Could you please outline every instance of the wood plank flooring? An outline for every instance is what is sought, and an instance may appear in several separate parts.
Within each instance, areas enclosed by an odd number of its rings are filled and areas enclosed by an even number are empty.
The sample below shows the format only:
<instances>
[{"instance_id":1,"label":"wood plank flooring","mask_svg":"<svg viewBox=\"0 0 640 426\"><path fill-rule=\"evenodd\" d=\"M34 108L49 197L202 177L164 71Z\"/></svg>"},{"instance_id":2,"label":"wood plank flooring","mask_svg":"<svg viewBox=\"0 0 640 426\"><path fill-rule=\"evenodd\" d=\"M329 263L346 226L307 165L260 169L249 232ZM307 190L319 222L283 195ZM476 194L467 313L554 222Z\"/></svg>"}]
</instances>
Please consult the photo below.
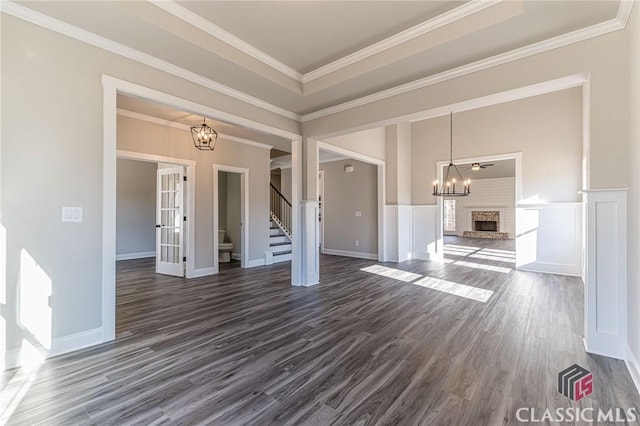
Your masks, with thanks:
<instances>
[{"instance_id":1,"label":"wood plank flooring","mask_svg":"<svg viewBox=\"0 0 640 426\"><path fill-rule=\"evenodd\" d=\"M153 274L153 260L122 261L117 265L117 341L48 360L34 374L10 419L9 424L103 424L336 425L359 424L400 425L485 425L516 424L515 413L518 407L609 407L640 408L640 399L622 361L585 354L582 342L583 313L581 280L575 278L514 271L512 242L447 237L447 263L412 261L397 264L330 256L321 256L321 285L298 289L289 285L289 263L243 270L233 265L223 268L218 276L187 280ZM575 404L556 391L557 373L576 362L594 373L594 393ZM19 371L4 373L3 385L18 377Z\"/></svg>"}]
</instances>

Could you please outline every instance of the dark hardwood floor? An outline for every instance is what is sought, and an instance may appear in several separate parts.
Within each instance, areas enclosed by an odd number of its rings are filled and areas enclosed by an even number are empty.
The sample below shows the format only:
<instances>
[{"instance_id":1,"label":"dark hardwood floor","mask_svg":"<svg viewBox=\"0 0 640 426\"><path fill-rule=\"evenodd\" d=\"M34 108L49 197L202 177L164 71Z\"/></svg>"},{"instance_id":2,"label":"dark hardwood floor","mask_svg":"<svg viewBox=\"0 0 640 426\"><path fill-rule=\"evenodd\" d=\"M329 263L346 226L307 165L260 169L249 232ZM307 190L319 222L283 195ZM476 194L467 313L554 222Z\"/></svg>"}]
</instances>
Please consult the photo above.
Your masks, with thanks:
<instances>
[{"instance_id":1,"label":"dark hardwood floor","mask_svg":"<svg viewBox=\"0 0 640 426\"><path fill-rule=\"evenodd\" d=\"M622 361L586 354L582 342L583 316L583 288L578 278L515 271L512 242L447 237L446 263L410 261L397 264L330 256L321 256L321 285L300 289L289 286L289 263L246 269L227 264L218 276L188 280L155 275L152 260L120 261L117 267L117 341L46 361L31 377L31 381L10 418L10 424L192 424L255 425L285 424L484 425L516 424L515 413L519 407L551 408L562 407L640 407L640 399ZM557 392L557 373L576 362L593 373L594 393L576 404ZM19 373L5 372L4 384Z\"/></svg>"}]
</instances>

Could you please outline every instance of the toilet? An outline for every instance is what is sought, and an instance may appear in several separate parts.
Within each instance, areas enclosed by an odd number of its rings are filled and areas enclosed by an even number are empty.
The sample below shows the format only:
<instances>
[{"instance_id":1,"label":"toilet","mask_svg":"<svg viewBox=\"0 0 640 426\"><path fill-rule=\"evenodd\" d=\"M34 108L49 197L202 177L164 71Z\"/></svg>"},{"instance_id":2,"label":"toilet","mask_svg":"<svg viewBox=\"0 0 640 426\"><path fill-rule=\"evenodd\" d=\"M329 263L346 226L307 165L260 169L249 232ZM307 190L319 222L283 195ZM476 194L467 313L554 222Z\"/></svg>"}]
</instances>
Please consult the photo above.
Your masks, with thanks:
<instances>
[{"instance_id":1,"label":"toilet","mask_svg":"<svg viewBox=\"0 0 640 426\"><path fill-rule=\"evenodd\" d=\"M218 236L219 262L227 263L231 261L231 253L233 249L233 243L229 242L225 242L225 236L226 230L218 230Z\"/></svg>"}]
</instances>

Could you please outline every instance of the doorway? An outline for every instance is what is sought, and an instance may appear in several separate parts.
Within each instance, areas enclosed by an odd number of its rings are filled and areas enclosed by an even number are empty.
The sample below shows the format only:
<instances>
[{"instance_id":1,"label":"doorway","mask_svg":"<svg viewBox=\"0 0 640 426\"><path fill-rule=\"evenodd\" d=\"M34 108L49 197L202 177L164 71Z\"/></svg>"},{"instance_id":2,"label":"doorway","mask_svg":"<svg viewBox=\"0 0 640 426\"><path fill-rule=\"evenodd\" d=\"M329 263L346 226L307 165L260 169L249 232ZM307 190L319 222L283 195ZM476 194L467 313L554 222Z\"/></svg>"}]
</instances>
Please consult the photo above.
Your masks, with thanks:
<instances>
[{"instance_id":1,"label":"doorway","mask_svg":"<svg viewBox=\"0 0 640 426\"><path fill-rule=\"evenodd\" d=\"M129 260L155 257L155 272L160 274L185 277L189 256L193 256L192 238L193 232L193 220L186 220L194 216L195 204L193 197L193 185L188 183L188 176L192 176L196 162L142 153L119 150L115 153L118 161L130 162L138 166L134 169L128 168L120 169L120 175L116 174L117 182L127 189L125 194L117 194L119 205L116 215L116 247L119 252L116 256L116 260ZM131 247L133 243L145 247L145 250L126 253L124 247ZM137 193L135 199L129 198L131 188L144 185L143 191ZM149 175L144 183L142 177ZM126 174L126 183L122 178ZM151 226L155 231L151 232Z\"/></svg>"},{"instance_id":2,"label":"doorway","mask_svg":"<svg viewBox=\"0 0 640 426\"><path fill-rule=\"evenodd\" d=\"M214 274L219 272L221 263L230 263L235 260L240 262L240 267L246 268L248 261L248 253L250 245L249 218L249 169L217 164L213 164L213 234L213 254Z\"/></svg>"}]
</instances>

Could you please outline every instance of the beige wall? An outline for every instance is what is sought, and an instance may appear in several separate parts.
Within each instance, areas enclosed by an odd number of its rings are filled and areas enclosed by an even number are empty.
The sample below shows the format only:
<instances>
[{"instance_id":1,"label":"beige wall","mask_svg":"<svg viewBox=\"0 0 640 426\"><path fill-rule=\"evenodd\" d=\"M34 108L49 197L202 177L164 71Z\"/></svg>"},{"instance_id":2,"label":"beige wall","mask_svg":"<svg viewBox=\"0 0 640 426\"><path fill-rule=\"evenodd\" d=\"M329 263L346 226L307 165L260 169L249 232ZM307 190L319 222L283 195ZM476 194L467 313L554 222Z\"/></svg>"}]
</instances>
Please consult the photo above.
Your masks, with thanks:
<instances>
[{"instance_id":1,"label":"beige wall","mask_svg":"<svg viewBox=\"0 0 640 426\"><path fill-rule=\"evenodd\" d=\"M453 120L454 158L476 157L513 152L522 152L522 201L551 202L569 202L580 201L582 144L582 125L581 88L575 88L562 91L455 114ZM449 115L413 123L412 160L412 204L435 204L435 199L431 194L431 184L436 177L436 162L449 159Z\"/></svg>"},{"instance_id":2,"label":"beige wall","mask_svg":"<svg viewBox=\"0 0 640 426\"><path fill-rule=\"evenodd\" d=\"M213 164L219 164L246 168L250 169L249 178L249 196L250 200L249 221L250 246L249 251L249 260L261 260L268 249L269 181L269 150L220 139L214 152L194 149L189 131L159 125L122 116L118 116L117 146L119 150L140 152L196 161L195 265L196 269L211 267L213 263ZM227 211L227 224L230 217Z\"/></svg>"},{"instance_id":3,"label":"beige wall","mask_svg":"<svg viewBox=\"0 0 640 426\"><path fill-rule=\"evenodd\" d=\"M156 186L158 165L154 163L121 159L117 159L117 197L116 238L116 255L150 252L155 252L156 246Z\"/></svg>"},{"instance_id":4,"label":"beige wall","mask_svg":"<svg viewBox=\"0 0 640 426\"><path fill-rule=\"evenodd\" d=\"M628 105L629 94L628 53L624 47L627 41L625 31L618 31L466 75L328 116L303 123L303 135L311 138L343 131L353 128L374 127L380 122L388 122L395 117L400 117L519 88L577 74L588 74L590 79L590 121L589 125L591 142L590 158L591 166L591 188L625 187L628 183L629 128ZM418 204L429 203L428 199L421 198L413 201Z\"/></svg>"},{"instance_id":5,"label":"beige wall","mask_svg":"<svg viewBox=\"0 0 640 426\"><path fill-rule=\"evenodd\" d=\"M234 244L233 249L233 253L240 254L242 246L241 231L241 219L242 215L241 206L241 175L237 173L227 173L227 193L226 217L227 221L225 231L226 229L226 240L230 241ZM250 245L253 244L253 240L252 235L249 235ZM268 227L268 223L265 219L265 227ZM268 216L268 211L266 213Z\"/></svg>"},{"instance_id":6,"label":"beige wall","mask_svg":"<svg viewBox=\"0 0 640 426\"><path fill-rule=\"evenodd\" d=\"M323 142L361 154L381 160L385 160L386 152L386 135L384 126L373 129L349 134L337 137L322 139Z\"/></svg>"},{"instance_id":7,"label":"beige wall","mask_svg":"<svg viewBox=\"0 0 640 426\"><path fill-rule=\"evenodd\" d=\"M291 167L286 169L281 169L281 192L290 203L292 199L292 171Z\"/></svg>"},{"instance_id":8,"label":"beige wall","mask_svg":"<svg viewBox=\"0 0 640 426\"><path fill-rule=\"evenodd\" d=\"M350 159L320 164L320 169L325 171L324 198L323 206L324 212L324 248L328 249L371 254L377 254L377 166ZM345 165L352 165L355 170L347 174L344 170ZM355 216L356 211L362 211L360 218ZM354 244L357 239L360 245Z\"/></svg>"},{"instance_id":9,"label":"beige wall","mask_svg":"<svg viewBox=\"0 0 640 426\"><path fill-rule=\"evenodd\" d=\"M631 106L630 110L631 136L631 152L629 156L629 165L631 173L629 184L628 201L629 205L628 218L628 310L628 334L629 346L636 359L640 359L640 268L638 260L640 256L640 112L640 86L639 82L640 70L640 6L637 2L633 8L627 29L628 37L628 51L630 62L628 79L630 83L630 94Z\"/></svg>"},{"instance_id":10,"label":"beige wall","mask_svg":"<svg viewBox=\"0 0 640 426\"><path fill-rule=\"evenodd\" d=\"M5 300L10 302L2 314L7 323L7 350L19 347L26 334L21 331L14 302L18 300L21 252L28 253L51 282L51 316L49 329L53 339L100 328L102 324L102 288L103 104L103 89L101 78L105 74L294 133L299 133L299 123L163 72L2 13L1 42L2 79L1 83L2 207L0 219L7 232L7 263ZM82 223L69 224L60 222L62 206L83 206L84 219ZM211 193L211 170L201 166L198 170L198 186ZM197 236L203 246L195 266L208 266L211 260L210 245ZM255 191L266 194L254 203L255 215L264 220L267 215L260 207L269 201L266 189L256 187ZM206 224L202 235L210 235L211 220L204 219L210 205L198 204L198 214ZM264 176L254 176L254 182L268 182L268 150L266 156ZM266 245L268 229L262 233L255 225L252 234ZM251 252L251 258L263 257L258 250ZM227 151L223 143L218 153Z\"/></svg>"}]
</instances>

